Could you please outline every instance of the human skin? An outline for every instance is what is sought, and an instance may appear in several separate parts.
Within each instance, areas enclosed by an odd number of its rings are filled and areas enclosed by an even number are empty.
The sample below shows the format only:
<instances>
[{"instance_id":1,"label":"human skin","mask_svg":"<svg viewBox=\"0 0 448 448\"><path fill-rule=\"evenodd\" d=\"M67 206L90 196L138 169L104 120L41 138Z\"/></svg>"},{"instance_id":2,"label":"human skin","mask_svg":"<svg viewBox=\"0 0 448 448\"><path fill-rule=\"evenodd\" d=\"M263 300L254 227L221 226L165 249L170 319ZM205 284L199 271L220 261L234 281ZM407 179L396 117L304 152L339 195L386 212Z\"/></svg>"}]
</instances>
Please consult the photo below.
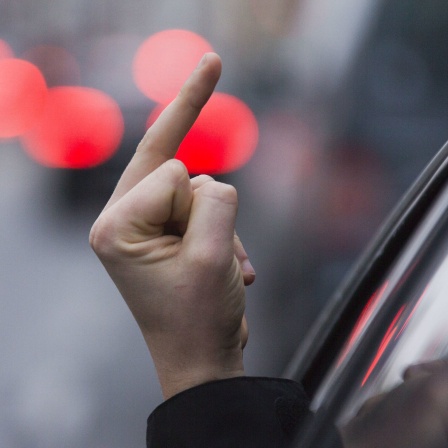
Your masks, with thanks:
<instances>
[{"instance_id":1,"label":"human skin","mask_svg":"<svg viewBox=\"0 0 448 448\"><path fill-rule=\"evenodd\" d=\"M245 287L254 281L255 273L235 230L238 200L236 190L205 175L190 179L186 168L179 160L173 160L178 147L212 93L221 74L221 60L216 54L209 53L188 80L177 97L147 132L122 176L113 194L91 229L90 243L118 288L137 321L155 364L163 394L166 399L184 390L209 381L244 375L243 351L248 335L245 317ZM448 362L443 360L409 367L405 372L403 384L387 393L370 399L355 418L340 430L345 448L446 448L448 444Z\"/></svg>"},{"instance_id":2,"label":"human skin","mask_svg":"<svg viewBox=\"0 0 448 448\"><path fill-rule=\"evenodd\" d=\"M181 142L211 95L220 77L221 61L217 54L207 53L175 98L146 133L104 209L92 227L90 234L90 244L119 290L139 326L154 362L165 399L194 386L210 381L244 375L243 351L248 335L245 317L245 287L254 281L255 274L247 255L235 231L235 224L238 202L236 189L204 175L191 179L186 168L179 160L173 159Z\"/></svg>"}]
</instances>

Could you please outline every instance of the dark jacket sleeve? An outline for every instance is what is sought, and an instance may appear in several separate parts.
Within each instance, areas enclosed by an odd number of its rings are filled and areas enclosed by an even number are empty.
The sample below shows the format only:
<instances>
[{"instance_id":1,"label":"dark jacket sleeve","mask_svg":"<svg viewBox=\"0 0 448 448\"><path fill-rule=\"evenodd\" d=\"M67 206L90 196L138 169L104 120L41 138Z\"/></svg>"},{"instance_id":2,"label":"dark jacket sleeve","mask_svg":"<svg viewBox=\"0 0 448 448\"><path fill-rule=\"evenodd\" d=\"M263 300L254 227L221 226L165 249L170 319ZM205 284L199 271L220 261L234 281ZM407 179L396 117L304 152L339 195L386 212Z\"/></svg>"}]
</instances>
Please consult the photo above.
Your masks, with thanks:
<instances>
[{"instance_id":1,"label":"dark jacket sleeve","mask_svg":"<svg viewBox=\"0 0 448 448\"><path fill-rule=\"evenodd\" d=\"M290 446L297 428L310 413L306 396L300 384L289 380L251 377L239 377L204 384L182 392L163 403L149 416L147 430L147 448L285 448Z\"/></svg>"}]
</instances>

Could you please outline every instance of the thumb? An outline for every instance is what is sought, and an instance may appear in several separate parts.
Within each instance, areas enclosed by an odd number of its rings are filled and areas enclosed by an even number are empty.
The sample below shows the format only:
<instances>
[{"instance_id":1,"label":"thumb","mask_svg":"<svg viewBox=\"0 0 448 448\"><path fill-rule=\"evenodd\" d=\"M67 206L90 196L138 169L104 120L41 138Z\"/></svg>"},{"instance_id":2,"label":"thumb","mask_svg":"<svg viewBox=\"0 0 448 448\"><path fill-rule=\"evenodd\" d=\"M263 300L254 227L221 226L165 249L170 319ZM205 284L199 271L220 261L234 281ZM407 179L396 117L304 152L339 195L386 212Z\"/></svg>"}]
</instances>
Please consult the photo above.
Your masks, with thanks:
<instances>
[{"instance_id":1,"label":"thumb","mask_svg":"<svg viewBox=\"0 0 448 448\"><path fill-rule=\"evenodd\" d=\"M166 162L147 176L101 215L93 226L91 236L91 242L96 240L102 241L105 233L107 238L103 245L113 247L120 241L126 243L122 248L129 250L133 244L155 239L164 235L166 225L171 222L187 222L191 207L193 194L187 169L180 161L173 159Z\"/></svg>"}]
</instances>

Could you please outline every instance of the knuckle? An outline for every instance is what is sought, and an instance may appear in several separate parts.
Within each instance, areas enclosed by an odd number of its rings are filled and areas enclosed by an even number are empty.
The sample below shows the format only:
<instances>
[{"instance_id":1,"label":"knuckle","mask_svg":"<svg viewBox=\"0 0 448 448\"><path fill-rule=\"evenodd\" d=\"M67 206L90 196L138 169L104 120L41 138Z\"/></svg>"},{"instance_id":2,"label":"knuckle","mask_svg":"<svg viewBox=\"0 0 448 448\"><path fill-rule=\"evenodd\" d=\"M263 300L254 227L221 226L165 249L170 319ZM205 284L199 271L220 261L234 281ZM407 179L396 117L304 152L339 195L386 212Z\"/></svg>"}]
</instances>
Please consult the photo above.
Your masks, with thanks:
<instances>
[{"instance_id":1,"label":"knuckle","mask_svg":"<svg viewBox=\"0 0 448 448\"><path fill-rule=\"evenodd\" d=\"M169 159L162 165L166 172L169 176L175 178L175 179L180 178L188 174L187 168L186 167L183 162L177 159Z\"/></svg>"},{"instance_id":2,"label":"knuckle","mask_svg":"<svg viewBox=\"0 0 448 448\"><path fill-rule=\"evenodd\" d=\"M89 236L89 244L98 257L102 259L109 259L117 250L116 244L117 238L116 239L117 232L115 222L109 218L106 214L102 214L96 221L91 228Z\"/></svg>"},{"instance_id":3,"label":"knuckle","mask_svg":"<svg viewBox=\"0 0 448 448\"><path fill-rule=\"evenodd\" d=\"M187 82L183 85L179 91L177 96L177 100L183 105L192 110L194 114L199 114L204 104L204 102L200 100L200 87Z\"/></svg>"},{"instance_id":4,"label":"knuckle","mask_svg":"<svg viewBox=\"0 0 448 448\"><path fill-rule=\"evenodd\" d=\"M214 181L214 179L210 176L205 174L201 174L201 175L196 176L191 179L191 182L193 189L196 189L200 187L205 184L205 183Z\"/></svg>"},{"instance_id":5,"label":"knuckle","mask_svg":"<svg viewBox=\"0 0 448 448\"><path fill-rule=\"evenodd\" d=\"M152 146L154 140L152 127L151 127L149 128L148 128L143 137L137 146L136 150L136 154L141 155L142 153L146 153L148 149Z\"/></svg>"},{"instance_id":6,"label":"knuckle","mask_svg":"<svg viewBox=\"0 0 448 448\"><path fill-rule=\"evenodd\" d=\"M170 159L161 165L157 171L157 175L159 176L159 180L168 184L175 188L180 184L181 184L184 179L189 176L188 171L186 167L180 160L174 159Z\"/></svg>"},{"instance_id":7,"label":"knuckle","mask_svg":"<svg viewBox=\"0 0 448 448\"><path fill-rule=\"evenodd\" d=\"M231 185L219 182L208 182L204 184L200 190L203 195L208 197L230 205L238 205L238 198L237 191L235 187Z\"/></svg>"},{"instance_id":8,"label":"knuckle","mask_svg":"<svg viewBox=\"0 0 448 448\"><path fill-rule=\"evenodd\" d=\"M205 174L201 174L199 175L194 177L192 180L200 182L205 182L203 183L210 181L214 181L213 177L209 175Z\"/></svg>"}]
</instances>

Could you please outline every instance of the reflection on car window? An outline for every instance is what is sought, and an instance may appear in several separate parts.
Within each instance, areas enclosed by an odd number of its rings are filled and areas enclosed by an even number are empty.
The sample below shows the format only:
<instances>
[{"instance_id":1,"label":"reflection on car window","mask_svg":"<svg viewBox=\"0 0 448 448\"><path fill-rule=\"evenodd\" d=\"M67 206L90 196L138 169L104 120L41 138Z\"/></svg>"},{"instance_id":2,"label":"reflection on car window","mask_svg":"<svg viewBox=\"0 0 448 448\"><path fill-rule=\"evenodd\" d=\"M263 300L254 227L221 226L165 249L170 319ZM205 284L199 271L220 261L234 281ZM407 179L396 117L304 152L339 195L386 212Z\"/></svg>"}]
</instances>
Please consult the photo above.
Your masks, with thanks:
<instances>
[{"instance_id":1,"label":"reflection on car window","mask_svg":"<svg viewBox=\"0 0 448 448\"><path fill-rule=\"evenodd\" d=\"M360 388L346 408L344 420L353 415L365 399L377 393L389 390L401 382L404 370L411 364L440 358L448 355L448 328L446 318L448 314L448 299L447 295L448 281L448 253L441 261L440 265L426 284L422 285L423 292L416 290L415 295L399 308L384 334L360 383ZM349 344L346 349L350 350Z\"/></svg>"},{"instance_id":2,"label":"reflection on car window","mask_svg":"<svg viewBox=\"0 0 448 448\"><path fill-rule=\"evenodd\" d=\"M445 321L448 311L448 190L445 189L402 252L364 308L331 369L313 398L312 407L317 417L311 425L321 425L321 431L314 429L316 433L324 433L334 423L341 425L351 419L366 399L391 389L401 382L403 372L408 365L448 356L448 326ZM328 446L324 444L317 445L303 443L304 446Z\"/></svg>"}]
</instances>

